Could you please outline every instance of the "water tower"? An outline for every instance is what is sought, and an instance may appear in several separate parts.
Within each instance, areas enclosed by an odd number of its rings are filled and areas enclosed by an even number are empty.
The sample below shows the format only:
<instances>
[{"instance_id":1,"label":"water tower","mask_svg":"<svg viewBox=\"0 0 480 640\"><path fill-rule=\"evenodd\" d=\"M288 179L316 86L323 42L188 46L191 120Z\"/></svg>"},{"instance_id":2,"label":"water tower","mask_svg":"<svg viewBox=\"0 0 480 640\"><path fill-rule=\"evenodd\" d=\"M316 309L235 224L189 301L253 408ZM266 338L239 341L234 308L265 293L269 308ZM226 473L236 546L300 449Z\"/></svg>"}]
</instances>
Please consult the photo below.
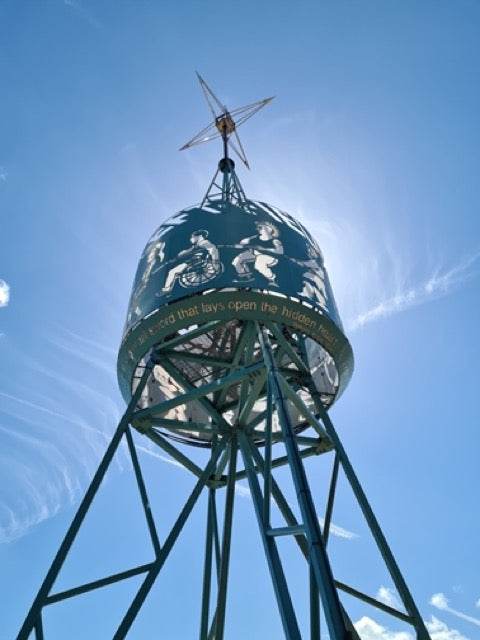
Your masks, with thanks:
<instances>
[{"instance_id":1,"label":"water tower","mask_svg":"<svg viewBox=\"0 0 480 640\"><path fill-rule=\"evenodd\" d=\"M248 199L238 181L230 149L248 164L236 129L271 99L229 111L198 77L214 121L190 141L185 148L216 137L223 141L223 158L201 204L181 210L155 230L140 259L129 304L126 325L118 356L118 381L128 407L18 635L19 640L43 639L42 610L48 606L141 574L144 579L126 612L121 613L115 639L125 638L200 496L206 495L204 561L198 637L202 640L220 640L225 637L225 619L236 482L247 480L285 638L300 640L302 635L278 543L280 537L290 536L299 547L299 562L306 563L309 586L309 639L320 639L320 621L323 615L331 640L360 640L341 598L345 593L411 626L418 640L429 640L428 633L327 412L347 386L353 369L353 356L336 307L320 247L306 229L290 215L269 204ZM61 592L53 592L55 580L119 445L126 439L153 547L152 562ZM339 471L344 473L405 609L391 607L334 577L327 549ZM167 536L160 541L132 436L132 427L187 469L194 478L194 486ZM322 521L312 496L304 464L306 457L320 455L332 458L332 469ZM287 468L292 490L287 494L274 477L278 467ZM206 450L203 467L190 452L194 447Z\"/></svg>"}]
</instances>

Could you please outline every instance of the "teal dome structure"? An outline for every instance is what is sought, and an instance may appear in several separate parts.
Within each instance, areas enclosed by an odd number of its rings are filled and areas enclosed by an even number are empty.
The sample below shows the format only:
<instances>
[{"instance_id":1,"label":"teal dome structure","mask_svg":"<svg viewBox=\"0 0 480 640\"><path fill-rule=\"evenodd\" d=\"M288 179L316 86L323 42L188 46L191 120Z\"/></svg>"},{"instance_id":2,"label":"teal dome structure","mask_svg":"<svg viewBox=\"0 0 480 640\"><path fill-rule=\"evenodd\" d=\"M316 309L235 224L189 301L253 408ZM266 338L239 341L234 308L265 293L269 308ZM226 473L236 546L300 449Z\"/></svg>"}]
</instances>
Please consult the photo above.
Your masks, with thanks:
<instances>
[{"instance_id":1,"label":"teal dome structure","mask_svg":"<svg viewBox=\"0 0 480 640\"><path fill-rule=\"evenodd\" d=\"M344 334L320 247L308 231L292 216L268 204L243 198L225 198L224 194L217 198L209 198L200 205L182 210L164 222L149 239L140 259L128 308L126 325L118 360L118 379L123 396L128 403L151 350L167 341L174 340L193 327L199 329L196 335L184 345L185 354L196 352L199 358L196 363L189 361L180 366L177 351L176 364L191 385L214 381L225 367L208 364L212 358L224 357L226 368L234 364L227 359L233 356L245 322L272 323L282 326L285 333L305 335L305 347L311 374L324 405L329 407L346 387L353 369L352 350ZM190 428L191 422L207 424L211 419L197 401L188 405L174 406L158 416L168 430L168 420L175 420L175 435L191 442L209 443L211 434ZM139 405L146 408L175 397L178 385L159 362L155 367ZM222 417L230 423L235 420L234 404L238 397L239 389L232 385L222 406L216 406ZM259 394L254 411L260 415L263 407L263 395ZM297 430L305 426L298 416L292 415ZM186 431L178 430L180 421L185 421ZM212 321L216 325L211 331L207 328ZM297 393L304 395L300 384Z\"/></svg>"}]
</instances>

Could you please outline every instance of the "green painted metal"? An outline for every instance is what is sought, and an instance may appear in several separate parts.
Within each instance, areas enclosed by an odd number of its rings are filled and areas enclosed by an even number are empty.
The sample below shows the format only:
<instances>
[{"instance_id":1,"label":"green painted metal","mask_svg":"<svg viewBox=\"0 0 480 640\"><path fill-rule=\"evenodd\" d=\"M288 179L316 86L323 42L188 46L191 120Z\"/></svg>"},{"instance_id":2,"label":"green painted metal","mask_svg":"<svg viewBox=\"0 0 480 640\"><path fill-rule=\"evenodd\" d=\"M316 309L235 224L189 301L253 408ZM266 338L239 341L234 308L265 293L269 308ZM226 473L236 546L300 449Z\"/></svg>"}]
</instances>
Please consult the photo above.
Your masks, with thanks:
<instances>
[{"instance_id":1,"label":"green painted metal","mask_svg":"<svg viewBox=\"0 0 480 640\"><path fill-rule=\"evenodd\" d=\"M221 161L220 160L218 168L200 205L203 208L217 203L219 199L227 203L241 204L245 203L247 199L240 182L234 170L225 171ZM234 166L233 161L229 160L230 166L233 170ZM221 176L221 183L217 180Z\"/></svg>"},{"instance_id":2,"label":"green painted metal","mask_svg":"<svg viewBox=\"0 0 480 640\"><path fill-rule=\"evenodd\" d=\"M97 471L94 476L88 489L50 567L27 616L19 632L17 640L27 640L33 628L36 628L37 640L43 635L43 631L38 631L41 627L41 612L47 601L54 583L84 519L126 430L129 428L129 424L144 387L153 367L153 362L149 361L134 393L106 451Z\"/></svg>"},{"instance_id":3,"label":"green painted metal","mask_svg":"<svg viewBox=\"0 0 480 640\"><path fill-rule=\"evenodd\" d=\"M186 469L192 472L196 477L200 477L202 473L202 469L189 458L184 453L180 451L160 434L153 429L149 429L144 433L148 437L156 444Z\"/></svg>"},{"instance_id":4,"label":"green painted metal","mask_svg":"<svg viewBox=\"0 0 480 640\"><path fill-rule=\"evenodd\" d=\"M216 512L215 497L216 493L214 489L209 489L208 497L207 516L207 522L205 546L202 597L202 602L200 628L199 640L202 640L207 637L209 625L209 613L211 592L213 553L213 547L215 528L214 528Z\"/></svg>"},{"instance_id":5,"label":"green painted metal","mask_svg":"<svg viewBox=\"0 0 480 640\"><path fill-rule=\"evenodd\" d=\"M180 383L182 387L188 389L187 393L182 394L176 398L164 402L158 407L161 411L165 411L169 409L192 401L197 400L217 426L219 433L228 433L230 427L229 423L225 420L220 410L215 407L208 397L210 394L214 394L226 387L229 387L237 383L249 378L261 369L260 364L253 364L246 368L238 372L232 373L209 384L204 385L200 388L192 386L171 363L163 363L164 369L170 373L171 377ZM154 417L157 408L154 406L150 408L138 411L137 414L144 423L148 421L151 414ZM192 425L189 423L184 425L183 429L188 431L192 429Z\"/></svg>"},{"instance_id":6,"label":"green painted metal","mask_svg":"<svg viewBox=\"0 0 480 640\"><path fill-rule=\"evenodd\" d=\"M223 324L225 341L232 319L250 327L250 320L268 323L283 348L277 351L278 360L287 357L307 375L308 368L292 347L285 331L306 333L317 346L315 356L310 348L311 361L331 369L332 388L328 392L330 404L340 395L347 385L353 369L353 355L342 328L320 248L305 228L290 215L264 202L255 202L246 198L230 159L226 156L219 164L219 168L201 205L182 210L158 228L148 242L140 260L131 295L124 336L118 357L118 379L123 396L129 401L133 381L151 349L157 350L158 366L176 367L177 360L211 368L213 381L234 373L240 356L243 371L250 356L242 349L228 358L188 352L188 345L199 335L213 335L215 323ZM265 385L259 379L253 392L247 379L243 381L237 406L233 408L242 424ZM211 442L208 431L191 429L184 441L194 444ZM227 389L215 391L214 404L226 411ZM209 407L205 410L218 423ZM164 396L156 399L163 405Z\"/></svg>"},{"instance_id":7,"label":"green painted metal","mask_svg":"<svg viewBox=\"0 0 480 640\"><path fill-rule=\"evenodd\" d=\"M267 468L265 462L256 446L249 440L250 455L254 464L254 468L257 474L261 473L264 478L268 475L270 476L271 498L277 505L286 522L293 530L302 526L297 520L293 512L289 502L285 497L278 484L273 477L271 473L271 469ZM307 558L307 549L305 536L303 534L293 533L295 539L305 558Z\"/></svg>"},{"instance_id":8,"label":"green painted metal","mask_svg":"<svg viewBox=\"0 0 480 640\"><path fill-rule=\"evenodd\" d=\"M332 469L331 478L325 514L323 532L324 541L326 547L328 544L328 540L330 532L330 527L333 509L339 470L340 466L340 460L338 454L335 452Z\"/></svg>"},{"instance_id":9,"label":"green painted metal","mask_svg":"<svg viewBox=\"0 0 480 640\"><path fill-rule=\"evenodd\" d=\"M162 342L166 337L189 328L193 324L202 326L212 323L225 323L232 320L232 316L241 321L256 321L278 323L280 332L284 326L308 336L328 351L335 363L339 376L338 397L348 384L353 370L353 354L349 343L341 331L326 315L322 315L298 301L276 296L272 302L272 296L258 291L227 291L223 290L195 296L171 303L154 311L125 336L119 352L118 365L118 376L120 388L127 403L131 394L131 382L139 362L152 347L162 347ZM176 344L184 343L191 337L188 332L176 338ZM171 348L170 342L166 342L165 347ZM199 330L196 326L194 330L198 336Z\"/></svg>"},{"instance_id":10,"label":"green painted metal","mask_svg":"<svg viewBox=\"0 0 480 640\"><path fill-rule=\"evenodd\" d=\"M411 616L391 607L364 593L342 582L335 580L335 584L338 589L382 611L402 621L412 625L412 618Z\"/></svg>"},{"instance_id":11,"label":"green painted metal","mask_svg":"<svg viewBox=\"0 0 480 640\"><path fill-rule=\"evenodd\" d=\"M213 289L233 288L266 290L302 300L320 314L325 314L341 329L341 324L320 248L308 231L290 215L269 204L241 198L234 202L227 190L222 198L211 199L202 205L184 209L163 223L150 238L141 257L135 279L127 317L126 332L130 331L151 312L181 298ZM224 174L226 181L232 184L233 176Z\"/></svg>"},{"instance_id":12,"label":"green painted metal","mask_svg":"<svg viewBox=\"0 0 480 640\"><path fill-rule=\"evenodd\" d=\"M308 567L309 615L308 633L311 640L320 640L320 617L323 612L331 640L360 640L340 599L340 594L346 593L416 628L418 640L430 640L408 590L368 504L309 372L305 333L291 328L286 332L284 323L270 320L261 327L254 318L246 318L239 325L233 350L224 358L187 354L188 366L212 367L219 372L217 379L206 378L193 384L184 373L181 349L191 337L189 330L152 349L150 364L136 372L142 374L131 401L90 489L86 508L82 502L82 512L89 506L118 445L125 434L142 502L146 524L151 537L154 559L150 562L59 593L50 593L49 583L55 578L81 525L82 518L77 517L67 536L69 545L62 547L22 629L19 640L27 640L30 631L35 630L37 640L42 637L41 614L43 607L139 575L145 576L113 638L125 638L202 493L208 495L199 634L200 640L222 640L226 633L227 598L232 531L235 524L234 511L235 482L247 478L258 526L285 636L289 640L299 640L303 637L277 542L279 537L290 536L295 540ZM407 614L389 607L334 577L328 558L327 545L340 469L345 473L406 609ZM159 539L149 504L146 488L128 422L193 474L196 483L165 540ZM185 432L185 421L162 418L171 407L183 406L187 401L195 403L206 412L205 423L191 423L192 430L203 427L210 437L208 462L201 466L174 442L174 436ZM319 454L333 457L332 476L328 487L324 526L322 531L303 464L303 458ZM161 365L178 387L176 397L144 407L137 405L153 369ZM280 465L289 468L301 518L294 515L294 506L279 487L273 473ZM297 432L290 418L292 410L301 417L308 432ZM219 534L217 499L223 494L223 533ZM209 330L224 331L226 319L208 323ZM271 524L272 504L285 522ZM264 403L264 410L257 416L255 401L260 398ZM197 326L192 332L198 337L203 335ZM274 455L274 447L281 447L280 455ZM309 396L302 395L307 387Z\"/></svg>"},{"instance_id":13,"label":"green painted metal","mask_svg":"<svg viewBox=\"0 0 480 640\"><path fill-rule=\"evenodd\" d=\"M167 385L166 378L176 383L173 389L146 394L151 398L135 413L134 423L137 429L148 434L149 427L164 426L162 434L201 446L209 446L214 433L228 433L232 419L241 427L247 426L251 433L260 440L267 415L261 408L265 395L266 375L259 352L259 345L255 333L255 323L248 319L244 320L225 315L225 305L241 307L247 315L260 313L265 303L258 292L217 292L208 296L214 296L218 303L210 303L224 316L220 322L209 322L207 336L219 335L224 344L227 340L235 342L212 352L198 350L200 345L198 328L184 330L174 340L176 348L172 348L172 338L153 347L156 377L149 385L155 384L157 389L162 389L161 377ZM270 309L277 312L281 325L269 320L266 324L276 342L275 357L279 369L291 382L296 393L302 394L310 377L308 357L302 358L301 345L296 343L299 330L284 324L291 320L293 302L282 300L281 307L268 304ZM311 310L311 319L303 311L294 318L313 327L316 322L317 340L308 337L311 346L317 344L321 336L326 334L314 318L316 313ZM329 404L342 388L340 361L338 361L338 385L333 383L327 394ZM327 332L329 341L347 344L339 331L336 338ZM307 427L311 420L307 419L295 426L297 431ZM191 408L194 402L203 407L203 416ZM137 358L129 347L128 351L132 366ZM185 418L179 419L174 410L178 410ZM316 356L319 362L328 356L324 355ZM144 328L152 320L148 317L143 324ZM168 306L173 314L175 302ZM225 300L220 307L219 297ZM335 352L330 345L330 354ZM143 370L138 367L133 373ZM130 376L126 373L125 382ZM238 391L231 393L236 386ZM228 420L223 419L229 413ZM156 328L151 332L156 335Z\"/></svg>"},{"instance_id":14,"label":"green painted metal","mask_svg":"<svg viewBox=\"0 0 480 640\"><path fill-rule=\"evenodd\" d=\"M37 640L43 640L42 608L141 574L145 577L117 629L114 640L125 638L202 493L208 495L199 640L224 640L236 482L246 477L286 640L301 640L300 628L276 539L292 535L309 567L309 633L311 640L320 640L320 620L322 607L331 640L360 640L339 597L342 591L414 627L419 640L431 639L326 410L342 394L353 372L353 355L339 316L319 246L305 228L291 216L268 204L247 199L227 153L227 129L223 129L224 156L201 204L181 211L158 228L148 242L140 260L129 305L126 325L118 359L118 382L128 406L19 633L18 640L27 640L33 630ZM125 435L154 555L153 561L55 594L51 590L110 463ZM327 549L340 469L345 474L407 613L390 607L334 578ZM129 424L190 472L196 482L163 543L159 539ZM333 452L333 464L322 531L303 463L306 457ZM301 517L295 517L292 503L282 491L272 472L280 466L288 466ZM209 460L201 466L177 446L176 442L209 448ZM336 380L329 389L320 389L314 369L331 366ZM220 539L217 498L224 489L223 530ZM273 505L284 520L284 525L271 527ZM273 446L282 448L281 454L273 456ZM211 353L204 344L216 344Z\"/></svg>"},{"instance_id":15,"label":"green painted metal","mask_svg":"<svg viewBox=\"0 0 480 640\"><path fill-rule=\"evenodd\" d=\"M241 370L225 376L199 388L192 385L174 368L170 362L163 361L161 365L185 387L188 387L188 391L179 396L150 407L136 411L133 421L135 425L143 422L145 418L155 414L160 411L164 412L179 405L198 400L206 407L209 412L214 414L216 419L225 427L228 426L222 417L208 401L205 396L216 392L226 386L230 386L250 377L262 368L262 363L257 363L249 365Z\"/></svg>"},{"instance_id":16,"label":"green painted metal","mask_svg":"<svg viewBox=\"0 0 480 640\"><path fill-rule=\"evenodd\" d=\"M270 523L272 482L272 449L273 441L272 437L273 417L274 409L272 399L272 394L267 394L267 405L266 410L267 414L265 428L265 433L264 456L265 464L263 477L264 483L263 490L264 488L263 513L262 511L263 521L266 525ZM254 467L257 474L259 469Z\"/></svg>"},{"instance_id":17,"label":"green painted metal","mask_svg":"<svg viewBox=\"0 0 480 640\"><path fill-rule=\"evenodd\" d=\"M141 499L145 517L148 527L155 555L159 554L161 549L157 531L155 525L145 485L133 440L132 435L129 429L126 430L126 438L129 451Z\"/></svg>"},{"instance_id":18,"label":"green painted metal","mask_svg":"<svg viewBox=\"0 0 480 640\"><path fill-rule=\"evenodd\" d=\"M309 570L309 579L310 615L310 636L311 640L317 640L321 637L320 614L320 601L318 587L315 578L315 574L311 564Z\"/></svg>"},{"instance_id":19,"label":"green painted metal","mask_svg":"<svg viewBox=\"0 0 480 640\"><path fill-rule=\"evenodd\" d=\"M285 575L282 566L280 557L274 537L268 535L269 523L263 521L264 503L257 475L251 460L248 442L245 433L239 430L238 437L252 497L263 544L280 613L286 638L290 640L302 640L296 616Z\"/></svg>"},{"instance_id":20,"label":"green painted metal","mask_svg":"<svg viewBox=\"0 0 480 640\"><path fill-rule=\"evenodd\" d=\"M338 594L334 584L333 575L326 552L314 503L295 437L294 431L283 401L283 397L269 339L265 331L259 329L259 338L268 372L270 390L274 399L279 418L293 481L297 493L297 497L304 522L305 532L309 549L309 560L322 600L330 635L335 640L348 640L350 634L346 626Z\"/></svg>"},{"instance_id":21,"label":"green painted metal","mask_svg":"<svg viewBox=\"0 0 480 640\"><path fill-rule=\"evenodd\" d=\"M44 640L43 627L42 619L40 614L38 618L34 628L35 632L35 636L36 640Z\"/></svg>"},{"instance_id":22,"label":"green painted metal","mask_svg":"<svg viewBox=\"0 0 480 640\"><path fill-rule=\"evenodd\" d=\"M431 640L426 627L401 572L364 492L330 418L323 406L317 399L316 404L320 417L340 459L343 469L379 549L401 599L410 616L410 620L417 632L417 640Z\"/></svg>"},{"instance_id":23,"label":"green painted metal","mask_svg":"<svg viewBox=\"0 0 480 640\"><path fill-rule=\"evenodd\" d=\"M398 592L401 600L410 615L406 616L401 612L390 607L388 612L392 615L410 623L417 631L419 640L431 640L409 590L363 491L330 419L322 404L317 398L316 405L325 429L332 441L335 452L335 457L328 503L333 507L333 502L336 484L336 477L339 469L335 469L336 465L341 464L343 469L366 520L370 530ZM336 587L384 611L385 608L383 604L365 594L334 580ZM277 376L281 389L289 399L301 408L302 402L281 375L277 371ZM312 415L308 408L303 404L303 411L305 415ZM318 396L312 387L312 396ZM327 504L327 516L330 508Z\"/></svg>"},{"instance_id":24,"label":"green painted metal","mask_svg":"<svg viewBox=\"0 0 480 640\"><path fill-rule=\"evenodd\" d=\"M224 635L229 565L233 519L235 488L235 479L237 460L237 455L238 449L235 436L230 442L229 470L226 488L225 507L222 542L217 601L215 616L215 633L213 637L217 640L223 640Z\"/></svg>"},{"instance_id":25,"label":"green painted metal","mask_svg":"<svg viewBox=\"0 0 480 640\"><path fill-rule=\"evenodd\" d=\"M207 485L210 477L215 468L216 463L221 452L228 442L225 440L216 447L212 449L211 457L209 461L186 502L169 534L165 540L160 553L158 554L149 571L143 583L134 598L127 612L113 637L113 640L123 640L128 632L135 618L157 577L176 541L202 491Z\"/></svg>"},{"instance_id":26,"label":"green painted metal","mask_svg":"<svg viewBox=\"0 0 480 640\"><path fill-rule=\"evenodd\" d=\"M45 605L48 605L92 591L141 574L146 573L152 568L152 563L147 563L131 569L116 573L106 577L80 585L76 587L56 593L46 598Z\"/></svg>"},{"instance_id":27,"label":"green painted metal","mask_svg":"<svg viewBox=\"0 0 480 640\"><path fill-rule=\"evenodd\" d=\"M271 529L267 529L266 532L267 535L275 537L301 534L305 534L305 529L304 525L293 525L295 526L278 527Z\"/></svg>"}]
</instances>

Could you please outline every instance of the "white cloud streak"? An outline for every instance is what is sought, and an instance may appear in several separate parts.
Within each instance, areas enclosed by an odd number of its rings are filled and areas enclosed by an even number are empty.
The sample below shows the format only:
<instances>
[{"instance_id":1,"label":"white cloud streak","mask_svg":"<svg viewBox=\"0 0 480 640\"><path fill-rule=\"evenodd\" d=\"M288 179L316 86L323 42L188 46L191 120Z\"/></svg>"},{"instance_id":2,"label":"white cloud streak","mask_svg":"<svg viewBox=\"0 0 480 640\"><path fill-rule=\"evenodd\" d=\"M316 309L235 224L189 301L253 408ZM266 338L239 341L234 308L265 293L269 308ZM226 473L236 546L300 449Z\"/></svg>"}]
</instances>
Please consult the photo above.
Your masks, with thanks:
<instances>
[{"instance_id":1,"label":"white cloud streak","mask_svg":"<svg viewBox=\"0 0 480 640\"><path fill-rule=\"evenodd\" d=\"M115 365L116 351L112 348L107 347L103 344L86 338L75 333L65 329L61 329L63 336L58 334L50 338L50 342L61 350L65 354L78 362L83 362L88 365L104 372L113 380L115 379Z\"/></svg>"},{"instance_id":2,"label":"white cloud streak","mask_svg":"<svg viewBox=\"0 0 480 640\"><path fill-rule=\"evenodd\" d=\"M433 594L430 600L430 604L440 610L445 611L461 619L480 627L480 619L474 617L457 610L450 607L449 602L445 595L442 593Z\"/></svg>"},{"instance_id":3,"label":"white cloud streak","mask_svg":"<svg viewBox=\"0 0 480 640\"><path fill-rule=\"evenodd\" d=\"M103 26L101 22L94 16L92 12L85 7L79 0L64 0L64 5L72 9L78 17L83 19L87 21L91 26L97 29L101 28Z\"/></svg>"},{"instance_id":4,"label":"white cloud streak","mask_svg":"<svg viewBox=\"0 0 480 640\"><path fill-rule=\"evenodd\" d=\"M5 182L6 182L8 174L6 170L2 167L0 167L0 181Z\"/></svg>"},{"instance_id":5,"label":"white cloud streak","mask_svg":"<svg viewBox=\"0 0 480 640\"><path fill-rule=\"evenodd\" d=\"M251 497L251 493L249 487L246 486L238 482L237 482L235 486L235 491L239 497Z\"/></svg>"},{"instance_id":6,"label":"white cloud streak","mask_svg":"<svg viewBox=\"0 0 480 640\"><path fill-rule=\"evenodd\" d=\"M141 445L136 444L135 447L137 450L142 452L154 458L161 460L161 461L181 469L187 471L186 467L180 462L170 457L165 456L160 454L148 447L145 447Z\"/></svg>"},{"instance_id":7,"label":"white cloud streak","mask_svg":"<svg viewBox=\"0 0 480 640\"><path fill-rule=\"evenodd\" d=\"M58 329L53 340L47 341L50 358L48 367L41 361L34 360L21 351L15 354L18 365L18 374L0 394L0 543L8 542L27 533L29 529L77 500L95 471L120 417L120 410L109 392L114 382L113 366L107 366L112 354L92 341ZM114 458L116 467L121 469L126 458L124 444ZM28 372L24 380L21 373Z\"/></svg>"},{"instance_id":8,"label":"white cloud streak","mask_svg":"<svg viewBox=\"0 0 480 640\"><path fill-rule=\"evenodd\" d=\"M55 515L64 506L73 504L91 475L106 446L107 438L104 432L87 424L87 420L74 413L62 413L61 407L50 407L2 392L0 396L3 400L1 422L8 426L0 426L2 437L2 452L0 456L0 477L3 491L0 489L0 543L8 542L25 534L32 527L44 520ZM15 493L8 492L8 487L15 486Z\"/></svg>"},{"instance_id":9,"label":"white cloud streak","mask_svg":"<svg viewBox=\"0 0 480 640\"><path fill-rule=\"evenodd\" d=\"M348 330L353 331L367 324L390 316L449 294L468 279L476 275L475 267L479 261L480 253L466 257L451 268L444 270L436 269L420 283L411 287L400 288L392 295L384 297L364 311L358 313L354 319L348 323Z\"/></svg>"},{"instance_id":10,"label":"white cloud streak","mask_svg":"<svg viewBox=\"0 0 480 640\"><path fill-rule=\"evenodd\" d=\"M4 307L8 305L10 297L10 288L8 284L3 280L0 279L0 307Z\"/></svg>"},{"instance_id":11,"label":"white cloud streak","mask_svg":"<svg viewBox=\"0 0 480 640\"><path fill-rule=\"evenodd\" d=\"M357 534L332 523L330 523L330 533L335 536L349 540L352 540L358 537L358 534ZM318 519L322 528L324 528L324 519L319 517Z\"/></svg>"}]
</instances>

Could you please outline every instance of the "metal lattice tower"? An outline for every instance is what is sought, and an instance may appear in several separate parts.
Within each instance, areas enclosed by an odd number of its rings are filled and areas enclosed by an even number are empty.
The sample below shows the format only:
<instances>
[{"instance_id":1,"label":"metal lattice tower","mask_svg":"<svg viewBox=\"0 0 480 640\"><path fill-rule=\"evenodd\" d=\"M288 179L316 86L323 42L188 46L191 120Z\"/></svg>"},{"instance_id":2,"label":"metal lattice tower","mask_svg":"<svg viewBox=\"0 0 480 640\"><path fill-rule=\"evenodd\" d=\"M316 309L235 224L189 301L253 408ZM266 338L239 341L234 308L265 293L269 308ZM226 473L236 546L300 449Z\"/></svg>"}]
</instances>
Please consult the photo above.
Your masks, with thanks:
<instances>
[{"instance_id":1,"label":"metal lattice tower","mask_svg":"<svg viewBox=\"0 0 480 640\"><path fill-rule=\"evenodd\" d=\"M421 617L327 412L348 384L353 368L353 355L338 314L319 246L296 219L268 204L247 199L228 153L230 147L248 165L236 128L272 98L230 112L198 76L214 120L182 149L219 136L223 143L223 158L201 204L181 211L160 226L148 242L138 265L118 360L118 380L128 406L19 633L17 640L44 639L42 614L45 607L141 575L142 582L126 610L120 616L114 639L125 639L201 495L206 499L206 527L198 638L202 640L224 639L236 482L247 480L285 638L320 640L320 621L324 616L330 640L360 640L343 600L343 593L411 626L418 640L430 640ZM65 591L54 591L55 581L121 442L127 443L154 555L152 561ZM337 578L332 569L328 547L339 472L343 472L398 593L403 609L392 608ZM161 539L150 504L131 429L145 436L187 470L195 482L166 537ZM308 635L302 634L279 546L279 538L291 537L298 547L298 562L306 566L309 584ZM321 522L305 468L305 458L319 456L330 459L331 470ZM276 469L287 469L293 498L278 484ZM205 451L203 466L191 453L198 447Z\"/></svg>"}]
</instances>

